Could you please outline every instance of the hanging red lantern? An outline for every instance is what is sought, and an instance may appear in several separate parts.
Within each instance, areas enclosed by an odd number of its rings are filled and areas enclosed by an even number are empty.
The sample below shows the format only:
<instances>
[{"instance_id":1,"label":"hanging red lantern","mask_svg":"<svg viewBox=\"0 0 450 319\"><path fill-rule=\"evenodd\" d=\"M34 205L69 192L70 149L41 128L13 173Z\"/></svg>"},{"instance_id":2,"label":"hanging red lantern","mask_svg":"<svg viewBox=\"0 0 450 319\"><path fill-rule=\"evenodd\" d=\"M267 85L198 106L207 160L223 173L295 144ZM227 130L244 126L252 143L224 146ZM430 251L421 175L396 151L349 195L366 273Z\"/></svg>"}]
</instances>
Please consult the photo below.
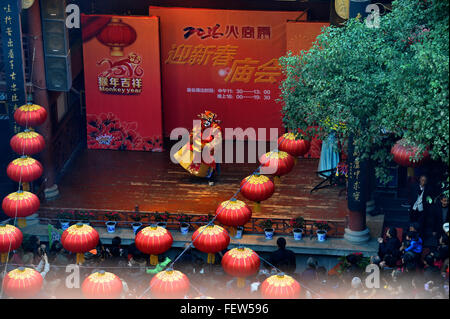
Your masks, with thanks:
<instances>
[{"instance_id":1,"label":"hanging red lantern","mask_svg":"<svg viewBox=\"0 0 450 319\"><path fill-rule=\"evenodd\" d=\"M236 232L236 227L245 225L250 219L252 215L252 213L248 205L244 202L234 198L230 200L222 202L219 206L216 211L217 220L224 225L233 227L231 235L234 236Z\"/></svg>"},{"instance_id":2,"label":"hanging red lantern","mask_svg":"<svg viewBox=\"0 0 450 319\"><path fill-rule=\"evenodd\" d=\"M128 46L134 43L137 37L136 30L128 24L124 23L121 19L117 18L111 18L111 20L108 24L97 36L98 41L104 45L110 47L110 55L120 57L124 55L123 48Z\"/></svg>"},{"instance_id":3,"label":"hanging red lantern","mask_svg":"<svg viewBox=\"0 0 450 319\"><path fill-rule=\"evenodd\" d=\"M24 191L19 190L6 196L3 200L2 204L2 208L5 214L12 218L18 217L18 227L26 227L26 221L24 218L31 215L37 211L40 206L40 202L38 197L34 194L30 192Z\"/></svg>"},{"instance_id":4,"label":"hanging red lantern","mask_svg":"<svg viewBox=\"0 0 450 319\"><path fill-rule=\"evenodd\" d=\"M4 263L6 262L8 257L8 253L19 248L22 243L23 239L23 235L21 231L15 226L6 224L7 225L0 224L0 246L1 262Z\"/></svg>"},{"instance_id":5,"label":"hanging red lantern","mask_svg":"<svg viewBox=\"0 0 450 319\"><path fill-rule=\"evenodd\" d=\"M254 210L256 212L261 212L261 207L260 202L266 200L272 196L275 189L274 184L267 176L256 173L243 179L240 185L241 189L241 194L249 200L256 202Z\"/></svg>"},{"instance_id":6,"label":"hanging red lantern","mask_svg":"<svg viewBox=\"0 0 450 319\"><path fill-rule=\"evenodd\" d=\"M84 261L84 253L85 253L93 249L97 246L99 239L99 235L97 231L92 227L88 225L80 223L75 224L77 225L72 225L64 231L61 237L61 242L63 246L66 250L77 254L76 263L81 265Z\"/></svg>"},{"instance_id":7,"label":"hanging red lantern","mask_svg":"<svg viewBox=\"0 0 450 319\"><path fill-rule=\"evenodd\" d=\"M310 141L302 139L296 139L297 136L293 133L287 133L278 138L278 149L287 153L294 157L295 162L296 164L298 156L304 156L309 150L311 145Z\"/></svg>"},{"instance_id":8,"label":"hanging red lantern","mask_svg":"<svg viewBox=\"0 0 450 319\"><path fill-rule=\"evenodd\" d=\"M42 125L45 121L47 116L47 112L45 108L39 105L38 105L32 103L28 103L23 105L17 109L14 113L14 118L16 122L20 125L24 127L33 127Z\"/></svg>"},{"instance_id":9,"label":"hanging red lantern","mask_svg":"<svg viewBox=\"0 0 450 319\"><path fill-rule=\"evenodd\" d=\"M10 179L16 182L24 182L28 183L33 181L37 179L41 176L43 172L43 168L40 162L30 157L26 156L21 157L14 160L8 165L7 170L7 174Z\"/></svg>"},{"instance_id":10,"label":"hanging red lantern","mask_svg":"<svg viewBox=\"0 0 450 319\"><path fill-rule=\"evenodd\" d=\"M44 149L45 145L44 137L36 132L27 129L23 132L20 132L13 136L10 141L10 145L14 152L21 155L32 155L36 154L40 152Z\"/></svg>"},{"instance_id":11,"label":"hanging red lantern","mask_svg":"<svg viewBox=\"0 0 450 319\"><path fill-rule=\"evenodd\" d=\"M397 141L391 149L391 153L395 162L401 166L408 167L417 167L421 165L428 160L430 156L428 150L426 149L419 155L420 159L418 160L415 159L416 155L418 155L418 149L417 145L410 143L404 139L400 139L402 140Z\"/></svg>"},{"instance_id":12,"label":"hanging red lantern","mask_svg":"<svg viewBox=\"0 0 450 319\"><path fill-rule=\"evenodd\" d=\"M39 272L33 269L21 267L11 271L7 274L3 280L3 289L6 294L11 297L20 299L24 299L34 297L41 290L43 283L43 278Z\"/></svg>"},{"instance_id":13,"label":"hanging red lantern","mask_svg":"<svg viewBox=\"0 0 450 319\"><path fill-rule=\"evenodd\" d=\"M227 248L230 242L230 238L227 231L223 227L216 225L206 225L201 227L200 227L193 233L192 238L193 244L195 248L204 253L208 253L207 264L214 264L215 260L215 253L219 252Z\"/></svg>"},{"instance_id":14,"label":"hanging red lantern","mask_svg":"<svg viewBox=\"0 0 450 319\"><path fill-rule=\"evenodd\" d=\"M181 272L176 270L166 270L158 273L152 278L150 282L151 292L154 297L161 299L182 299L189 292L190 286L190 282L187 276Z\"/></svg>"},{"instance_id":15,"label":"hanging red lantern","mask_svg":"<svg viewBox=\"0 0 450 319\"><path fill-rule=\"evenodd\" d=\"M112 273L101 270L90 275L85 279L82 285L82 292L85 297L89 299L115 299L119 298L123 288L122 280L116 275Z\"/></svg>"},{"instance_id":16,"label":"hanging red lantern","mask_svg":"<svg viewBox=\"0 0 450 319\"><path fill-rule=\"evenodd\" d=\"M243 288L245 284L245 278L253 275L257 273L259 269L260 265L260 259L258 255L252 250L248 248L242 248L240 247L232 249L225 253L222 259L222 266L225 272L230 275L238 278L237 285L239 288Z\"/></svg>"},{"instance_id":17,"label":"hanging red lantern","mask_svg":"<svg viewBox=\"0 0 450 319\"><path fill-rule=\"evenodd\" d=\"M261 285L261 296L265 299L298 299L300 296L301 287L299 283L295 279L287 275L282 274L278 275L274 275L266 279Z\"/></svg>"},{"instance_id":18,"label":"hanging red lantern","mask_svg":"<svg viewBox=\"0 0 450 319\"><path fill-rule=\"evenodd\" d=\"M294 166L294 158L286 152L280 151L273 151L262 155L260 158L260 162L262 165L261 172L267 171L268 174L274 175L274 180L275 184L279 183L280 176L284 175L290 172Z\"/></svg>"},{"instance_id":19,"label":"hanging red lantern","mask_svg":"<svg viewBox=\"0 0 450 319\"><path fill-rule=\"evenodd\" d=\"M150 265L158 265L158 255L163 253L167 251L171 247L173 242L173 238L170 232L163 227L155 226L150 226L143 229L136 235L135 240L135 244L137 249L145 254L150 254Z\"/></svg>"}]
</instances>

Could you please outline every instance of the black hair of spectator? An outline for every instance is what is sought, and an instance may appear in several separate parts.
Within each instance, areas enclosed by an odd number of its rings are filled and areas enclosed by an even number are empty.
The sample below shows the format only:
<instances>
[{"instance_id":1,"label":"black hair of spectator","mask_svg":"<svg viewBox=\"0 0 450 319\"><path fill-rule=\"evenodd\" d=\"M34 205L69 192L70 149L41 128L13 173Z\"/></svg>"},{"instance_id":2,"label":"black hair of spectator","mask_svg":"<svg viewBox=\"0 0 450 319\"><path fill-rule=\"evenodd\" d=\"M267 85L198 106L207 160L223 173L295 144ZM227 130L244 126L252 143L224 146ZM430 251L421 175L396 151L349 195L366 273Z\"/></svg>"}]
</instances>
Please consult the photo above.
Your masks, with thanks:
<instances>
[{"instance_id":1,"label":"black hair of spectator","mask_svg":"<svg viewBox=\"0 0 450 319\"><path fill-rule=\"evenodd\" d=\"M113 247L117 247L120 246L122 241L120 237L118 236L117 236L113 238L112 241L112 245Z\"/></svg>"},{"instance_id":2,"label":"black hair of spectator","mask_svg":"<svg viewBox=\"0 0 450 319\"><path fill-rule=\"evenodd\" d=\"M277 239L277 246L281 249L285 249L286 245L286 241L284 237L281 237Z\"/></svg>"},{"instance_id":3,"label":"black hair of spectator","mask_svg":"<svg viewBox=\"0 0 450 319\"><path fill-rule=\"evenodd\" d=\"M396 238L397 236L397 229L394 227L390 227L388 230L389 233L391 238Z\"/></svg>"}]
</instances>

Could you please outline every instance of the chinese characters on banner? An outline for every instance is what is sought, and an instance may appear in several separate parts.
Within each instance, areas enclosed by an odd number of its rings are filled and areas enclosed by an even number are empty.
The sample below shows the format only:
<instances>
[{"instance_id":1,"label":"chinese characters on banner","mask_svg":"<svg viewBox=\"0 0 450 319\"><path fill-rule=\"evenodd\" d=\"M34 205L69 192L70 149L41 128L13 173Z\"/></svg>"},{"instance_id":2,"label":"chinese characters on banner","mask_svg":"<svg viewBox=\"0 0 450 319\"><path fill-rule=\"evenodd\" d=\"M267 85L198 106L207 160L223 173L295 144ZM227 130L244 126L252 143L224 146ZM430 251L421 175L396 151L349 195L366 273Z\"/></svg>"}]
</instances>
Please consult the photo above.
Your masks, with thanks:
<instances>
[{"instance_id":1,"label":"chinese characters on banner","mask_svg":"<svg viewBox=\"0 0 450 319\"><path fill-rule=\"evenodd\" d=\"M164 119L164 135L169 136L172 129L179 127L192 128L192 118L207 109L217 113L222 121L224 127L235 128L267 128L266 136L258 136L262 141L269 138L269 128L282 128L281 104L276 101L279 97L279 87L282 74L277 58L286 54L286 22L297 18L302 12L279 12L197 9L149 7L150 14L160 17L161 37L161 54ZM301 19L307 19L305 14Z\"/></svg>"},{"instance_id":2,"label":"chinese characters on banner","mask_svg":"<svg viewBox=\"0 0 450 319\"><path fill-rule=\"evenodd\" d=\"M82 15L83 51L86 94L87 134L88 148L93 149L135 150L142 151L162 151L162 121L159 42L158 17L129 17Z\"/></svg>"},{"instance_id":3,"label":"chinese characters on banner","mask_svg":"<svg viewBox=\"0 0 450 319\"><path fill-rule=\"evenodd\" d=\"M22 38L19 2L14 0L3 1L0 5L0 26L3 52L4 68L6 80L7 92L7 96L8 114L11 125L12 132L16 133L20 132L20 127L15 123L13 115L15 110L22 105L26 103L25 76L23 55L22 46Z\"/></svg>"}]
</instances>

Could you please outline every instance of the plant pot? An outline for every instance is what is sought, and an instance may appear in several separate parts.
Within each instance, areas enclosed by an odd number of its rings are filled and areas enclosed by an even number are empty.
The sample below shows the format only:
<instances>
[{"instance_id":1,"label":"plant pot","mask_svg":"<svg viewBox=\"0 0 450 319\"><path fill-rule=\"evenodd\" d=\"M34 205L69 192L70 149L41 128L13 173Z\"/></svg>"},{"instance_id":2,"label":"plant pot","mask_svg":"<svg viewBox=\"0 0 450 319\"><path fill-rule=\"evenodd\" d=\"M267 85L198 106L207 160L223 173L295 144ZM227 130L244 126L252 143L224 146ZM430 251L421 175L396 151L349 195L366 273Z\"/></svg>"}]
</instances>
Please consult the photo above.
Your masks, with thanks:
<instances>
[{"instance_id":1,"label":"plant pot","mask_svg":"<svg viewBox=\"0 0 450 319\"><path fill-rule=\"evenodd\" d=\"M318 242L324 242L326 239L326 233L327 232L323 231L320 230L316 232L317 236Z\"/></svg>"},{"instance_id":2,"label":"plant pot","mask_svg":"<svg viewBox=\"0 0 450 319\"><path fill-rule=\"evenodd\" d=\"M271 229L267 228L268 229L264 229L265 235L265 239L269 240L273 239L274 230L272 227Z\"/></svg>"},{"instance_id":3,"label":"plant pot","mask_svg":"<svg viewBox=\"0 0 450 319\"><path fill-rule=\"evenodd\" d=\"M117 223L116 221L108 221L107 223L106 221L107 232L110 233L114 233L115 231L115 230Z\"/></svg>"},{"instance_id":4,"label":"plant pot","mask_svg":"<svg viewBox=\"0 0 450 319\"><path fill-rule=\"evenodd\" d=\"M237 226L236 229L236 233L235 238L237 239L241 239L243 234L244 228L243 226Z\"/></svg>"},{"instance_id":5,"label":"plant pot","mask_svg":"<svg viewBox=\"0 0 450 319\"><path fill-rule=\"evenodd\" d=\"M136 235L137 230L142 226L142 223L138 222L134 222L133 224L132 222L132 226L134 234Z\"/></svg>"},{"instance_id":6,"label":"plant pot","mask_svg":"<svg viewBox=\"0 0 450 319\"><path fill-rule=\"evenodd\" d=\"M181 233L183 234L187 234L189 230L189 224L185 223L181 223L180 228Z\"/></svg>"},{"instance_id":7,"label":"plant pot","mask_svg":"<svg viewBox=\"0 0 450 319\"><path fill-rule=\"evenodd\" d=\"M293 229L294 240L301 240L302 238L302 236L303 230L299 228L295 228L297 229Z\"/></svg>"},{"instance_id":8,"label":"plant pot","mask_svg":"<svg viewBox=\"0 0 450 319\"><path fill-rule=\"evenodd\" d=\"M159 227L166 228L167 226L167 222L158 222L156 225Z\"/></svg>"},{"instance_id":9,"label":"plant pot","mask_svg":"<svg viewBox=\"0 0 450 319\"><path fill-rule=\"evenodd\" d=\"M61 228L64 232L68 227L69 229L70 223L70 221L64 220L65 221L60 221Z\"/></svg>"}]
</instances>

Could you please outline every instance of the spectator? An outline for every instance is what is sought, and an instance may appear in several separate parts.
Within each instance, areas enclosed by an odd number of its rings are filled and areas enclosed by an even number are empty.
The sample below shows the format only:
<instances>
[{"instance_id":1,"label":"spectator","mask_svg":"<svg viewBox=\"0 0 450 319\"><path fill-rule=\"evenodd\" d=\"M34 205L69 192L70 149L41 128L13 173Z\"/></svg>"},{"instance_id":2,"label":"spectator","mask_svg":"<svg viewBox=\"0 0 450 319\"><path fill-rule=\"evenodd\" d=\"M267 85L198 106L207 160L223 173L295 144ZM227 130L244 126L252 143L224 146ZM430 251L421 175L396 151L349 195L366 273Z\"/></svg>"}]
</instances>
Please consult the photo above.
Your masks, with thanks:
<instances>
[{"instance_id":1,"label":"spectator","mask_svg":"<svg viewBox=\"0 0 450 319\"><path fill-rule=\"evenodd\" d=\"M443 195L438 202L433 205L430 210L429 221L427 221L431 227L433 232L433 236L440 236L443 232L443 227L444 223L449 223L448 206L448 196Z\"/></svg>"},{"instance_id":2,"label":"spectator","mask_svg":"<svg viewBox=\"0 0 450 319\"><path fill-rule=\"evenodd\" d=\"M405 254L409 253L411 254L417 259L419 258L421 253L422 253L423 246L422 240L416 232L409 232L406 236L407 244L403 246L402 246L401 250L403 250Z\"/></svg>"},{"instance_id":3,"label":"spectator","mask_svg":"<svg viewBox=\"0 0 450 319\"><path fill-rule=\"evenodd\" d=\"M430 188L427 183L427 178L425 175L421 175L419 179L419 183L414 184L410 190L409 201L410 207L411 205L409 216L411 222L417 222L419 225L419 232L422 236L424 229L424 224L425 216L427 216L429 211L429 207L428 198L431 198L431 193Z\"/></svg>"},{"instance_id":4,"label":"spectator","mask_svg":"<svg viewBox=\"0 0 450 319\"><path fill-rule=\"evenodd\" d=\"M294 252L286 249L286 242L285 238L281 237L277 241L278 250L272 253L269 258L269 262L274 266L286 273L291 275L295 272L296 268L296 261Z\"/></svg>"},{"instance_id":5,"label":"spectator","mask_svg":"<svg viewBox=\"0 0 450 319\"><path fill-rule=\"evenodd\" d=\"M316 281L318 277L317 274L317 270L318 264L317 260L310 256L307 260L307 267L302 273L300 277L303 282L308 283Z\"/></svg>"},{"instance_id":6,"label":"spectator","mask_svg":"<svg viewBox=\"0 0 450 319\"><path fill-rule=\"evenodd\" d=\"M378 253L379 258L382 260L384 259L385 255L391 255L395 257L398 257L401 244L397 236L397 229L394 227L392 227L387 230L386 235L386 239L379 238L379 244L380 242Z\"/></svg>"}]
</instances>

